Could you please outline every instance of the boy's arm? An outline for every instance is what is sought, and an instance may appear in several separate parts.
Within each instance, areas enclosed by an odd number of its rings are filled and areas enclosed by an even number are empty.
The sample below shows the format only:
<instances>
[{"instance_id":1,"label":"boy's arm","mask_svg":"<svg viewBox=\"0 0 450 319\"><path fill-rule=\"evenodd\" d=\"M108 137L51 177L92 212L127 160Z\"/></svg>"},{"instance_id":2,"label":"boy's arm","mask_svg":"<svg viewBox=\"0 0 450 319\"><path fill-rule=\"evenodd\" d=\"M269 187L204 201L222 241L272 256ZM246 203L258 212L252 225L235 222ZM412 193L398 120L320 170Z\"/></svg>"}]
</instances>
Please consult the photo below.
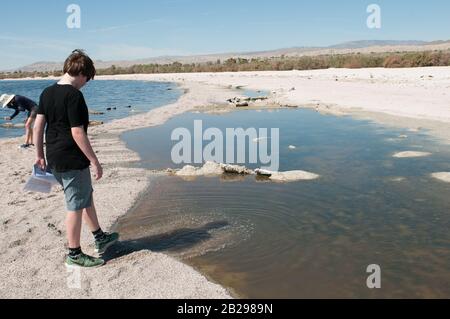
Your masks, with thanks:
<instances>
[{"instance_id":1,"label":"boy's arm","mask_svg":"<svg viewBox=\"0 0 450 319\"><path fill-rule=\"evenodd\" d=\"M45 171L46 169L46 164L44 154L43 143L43 139L44 129L46 124L46 120L44 115L38 114L40 115L37 115L34 127L34 142L36 149L36 163L41 169Z\"/></svg>"},{"instance_id":2,"label":"boy's arm","mask_svg":"<svg viewBox=\"0 0 450 319\"><path fill-rule=\"evenodd\" d=\"M90 161L93 167L93 173L97 180L101 179L103 174L103 170L94 151L93 150L87 135L85 131L83 126L77 127L71 127L72 136L78 146L84 154Z\"/></svg>"}]
</instances>

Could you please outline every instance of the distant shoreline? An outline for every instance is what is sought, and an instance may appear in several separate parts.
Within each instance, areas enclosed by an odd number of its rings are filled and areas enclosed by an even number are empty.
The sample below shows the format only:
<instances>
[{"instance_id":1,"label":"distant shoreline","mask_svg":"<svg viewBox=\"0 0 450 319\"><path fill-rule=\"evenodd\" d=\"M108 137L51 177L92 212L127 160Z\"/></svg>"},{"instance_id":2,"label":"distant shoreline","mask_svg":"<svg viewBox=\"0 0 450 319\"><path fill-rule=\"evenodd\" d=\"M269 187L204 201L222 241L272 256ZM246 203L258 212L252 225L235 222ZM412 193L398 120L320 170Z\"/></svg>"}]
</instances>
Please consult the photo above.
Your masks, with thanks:
<instances>
[{"instance_id":1,"label":"distant shoreline","mask_svg":"<svg viewBox=\"0 0 450 319\"><path fill-rule=\"evenodd\" d=\"M307 56L311 57L329 55L364 54L379 54L417 52L450 51L450 40L422 41L407 41L385 40L362 40L341 43L335 45L320 47L293 47L270 50L247 52L237 52L221 53L203 54L187 56L164 56L142 59L123 61L102 61L100 60L94 61L98 69L107 69L114 65L117 67L128 67L136 65L162 65L171 64L175 62L183 64L214 63L218 60L224 61L231 58L251 59L260 59L276 57L296 57ZM57 62L39 62L26 66L15 68L26 72L51 72L62 69L63 61ZM5 74L13 71L7 70L3 70L0 74Z\"/></svg>"},{"instance_id":2,"label":"distant shoreline","mask_svg":"<svg viewBox=\"0 0 450 319\"><path fill-rule=\"evenodd\" d=\"M97 67L97 75L158 74L222 72L269 71L288 71L297 70L304 71L334 68L350 68L354 69L384 67L389 68L430 67L450 66L450 41L438 44L419 46L411 46L371 47L356 49L332 48L317 50L306 50L300 53L293 53L288 50L284 53L272 56L230 55L214 59L204 61L188 62L183 59L162 63L153 63L137 62L130 65L115 64L105 67L103 62L99 62L100 66ZM55 66L50 70L42 70L6 72L0 72L0 79L29 78L49 78L62 75L61 66Z\"/></svg>"}]
</instances>

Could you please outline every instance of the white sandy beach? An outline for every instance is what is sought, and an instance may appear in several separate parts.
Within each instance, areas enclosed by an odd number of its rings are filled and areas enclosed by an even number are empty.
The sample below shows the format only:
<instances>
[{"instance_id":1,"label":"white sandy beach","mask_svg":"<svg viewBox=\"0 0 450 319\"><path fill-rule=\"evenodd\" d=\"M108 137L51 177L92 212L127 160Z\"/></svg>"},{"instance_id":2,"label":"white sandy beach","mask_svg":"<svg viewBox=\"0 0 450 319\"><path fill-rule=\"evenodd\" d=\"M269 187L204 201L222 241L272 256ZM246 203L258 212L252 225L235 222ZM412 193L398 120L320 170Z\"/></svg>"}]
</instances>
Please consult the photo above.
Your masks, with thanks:
<instances>
[{"instance_id":1,"label":"white sandy beach","mask_svg":"<svg viewBox=\"0 0 450 319\"><path fill-rule=\"evenodd\" d=\"M388 125L394 125L415 130L425 130L445 143L450 143L450 67L410 69L335 69L311 71L225 73L132 75L106 76L97 79L120 79L154 81L168 81L178 83L186 92L176 103L90 129L90 136L105 171L103 180L94 184L97 209L104 228L108 229L118 217L127 213L148 185L148 177L153 173L143 169L131 168L127 165L140 160L138 155L127 149L119 136L127 130L159 125L172 117L199 107L214 109L234 108L225 101L239 94L231 88L244 85L247 89L270 91L270 97L263 105L285 105L310 107L322 112L338 115L347 114L372 119ZM62 193L57 187L51 195L25 194L22 190L34 160L34 150L20 150L16 147L23 139L0 139L0 162L3 168L0 174L0 189L2 196L0 200L0 226L2 230L0 236L0 298L228 298L232 295L224 288L211 282L192 268L164 254L142 251L113 260L104 267L93 270L82 270L82 289L69 289L66 284L68 276L63 262L65 251L64 209ZM91 234L85 229L82 236L82 244L87 253L93 253ZM448 178L448 173L440 172L437 176Z\"/></svg>"}]
</instances>

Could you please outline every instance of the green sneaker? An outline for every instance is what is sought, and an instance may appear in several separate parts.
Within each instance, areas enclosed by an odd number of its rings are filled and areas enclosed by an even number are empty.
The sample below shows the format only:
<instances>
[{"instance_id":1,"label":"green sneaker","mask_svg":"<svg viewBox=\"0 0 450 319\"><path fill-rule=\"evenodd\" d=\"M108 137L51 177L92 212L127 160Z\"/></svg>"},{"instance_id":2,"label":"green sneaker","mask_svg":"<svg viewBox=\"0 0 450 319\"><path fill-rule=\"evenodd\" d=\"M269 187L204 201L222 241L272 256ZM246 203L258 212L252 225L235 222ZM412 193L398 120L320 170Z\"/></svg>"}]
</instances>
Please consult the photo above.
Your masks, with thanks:
<instances>
[{"instance_id":1,"label":"green sneaker","mask_svg":"<svg viewBox=\"0 0 450 319\"><path fill-rule=\"evenodd\" d=\"M117 242L119 238L119 234L117 233L110 233L112 234L107 233L106 232L104 238L100 241L96 240L95 243L95 250L97 253L102 254L106 252L106 250Z\"/></svg>"},{"instance_id":2,"label":"green sneaker","mask_svg":"<svg viewBox=\"0 0 450 319\"><path fill-rule=\"evenodd\" d=\"M106 262L102 259L89 256L83 253L81 253L76 259L69 256L67 256L66 261L66 266L73 267L93 268L101 266Z\"/></svg>"}]
</instances>

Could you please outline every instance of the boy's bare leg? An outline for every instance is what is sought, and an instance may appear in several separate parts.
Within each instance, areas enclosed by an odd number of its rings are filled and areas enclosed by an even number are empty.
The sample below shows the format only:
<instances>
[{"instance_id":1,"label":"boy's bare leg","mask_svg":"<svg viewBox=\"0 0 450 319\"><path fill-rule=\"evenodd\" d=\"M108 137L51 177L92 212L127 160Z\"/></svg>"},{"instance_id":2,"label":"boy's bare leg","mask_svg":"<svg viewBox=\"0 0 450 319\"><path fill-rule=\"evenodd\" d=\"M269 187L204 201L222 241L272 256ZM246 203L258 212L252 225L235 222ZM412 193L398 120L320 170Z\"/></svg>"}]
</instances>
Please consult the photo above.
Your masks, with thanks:
<instances>
[{"instance_id":1,"label":"boy's bare leg","mask_svg":"<svg viewBox=\"0 0 450 319\"><path fill-rule=\"evenodd\" d=\"M83 210L83 219L86 223L91 231L92 232L94 232L100 229L100 227L98 219L94 202L93 198L92 201L92 206Z\"/></svg>"},{"instance_id":2,"label":"boy's bare leg","mask_svg":"<svg viewBox=\"0 0 450 319\"><path fill-rule=\"evenodd\" d=\"M81 247L80 246L80 241L82 222L82 211L78 211L74 212L68 212L66 218L66 226L67 236L69 247L73 249Z\"/></svg>"}]
</instances>

